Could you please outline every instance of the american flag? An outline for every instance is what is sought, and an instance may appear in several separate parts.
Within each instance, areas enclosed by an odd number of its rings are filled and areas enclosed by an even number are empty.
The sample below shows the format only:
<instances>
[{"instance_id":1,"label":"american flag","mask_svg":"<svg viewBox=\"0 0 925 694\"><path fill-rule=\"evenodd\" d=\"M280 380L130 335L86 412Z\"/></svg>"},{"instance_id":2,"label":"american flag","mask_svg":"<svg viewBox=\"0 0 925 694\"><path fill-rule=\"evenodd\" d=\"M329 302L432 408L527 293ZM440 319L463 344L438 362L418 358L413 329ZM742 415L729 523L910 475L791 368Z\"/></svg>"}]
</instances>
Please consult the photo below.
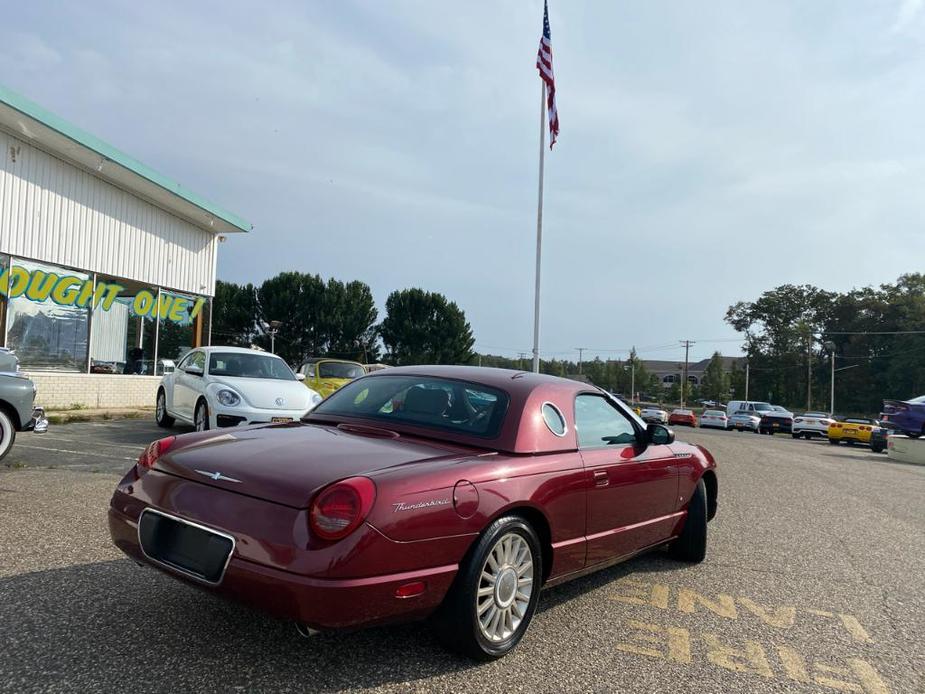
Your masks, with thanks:
<instances>
[{"instance_id":1,"label":"american flag","mask_svg":"<svg viewBox=\"0 0 925 694\"><path fill-rule=\"evenodd\" d=\"M540 41L536 65L541 78L545 82L547 89L547 103L550 137L550 150L555 143L559 132L559 123L555 99L555 82L553 68L550 29L548 15L548 5L544 1L544 10L543 33Z\"/></svg>"}]
</instances>

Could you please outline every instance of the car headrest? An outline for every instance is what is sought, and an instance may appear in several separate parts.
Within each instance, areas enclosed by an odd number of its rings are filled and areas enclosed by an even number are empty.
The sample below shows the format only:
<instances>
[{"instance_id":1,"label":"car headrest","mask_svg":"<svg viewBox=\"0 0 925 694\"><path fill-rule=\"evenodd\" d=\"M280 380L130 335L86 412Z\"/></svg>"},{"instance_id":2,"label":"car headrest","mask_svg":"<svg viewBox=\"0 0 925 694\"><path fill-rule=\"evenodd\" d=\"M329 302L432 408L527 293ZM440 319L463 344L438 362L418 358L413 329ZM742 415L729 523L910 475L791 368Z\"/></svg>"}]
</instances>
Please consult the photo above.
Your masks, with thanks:
<instances>
[{"instance_id":1,"label":"car headrest","mask_svg":"<svg viewBox=\"0 0 925 694\"><path fill-rule=\"evenodd\" d=\"M449 401L449 395L444 389L433 389L418 387L413 387L408 392L402 409L407 412L436 415L442 415L448 407Z\"/></svg>"}]
</instances>

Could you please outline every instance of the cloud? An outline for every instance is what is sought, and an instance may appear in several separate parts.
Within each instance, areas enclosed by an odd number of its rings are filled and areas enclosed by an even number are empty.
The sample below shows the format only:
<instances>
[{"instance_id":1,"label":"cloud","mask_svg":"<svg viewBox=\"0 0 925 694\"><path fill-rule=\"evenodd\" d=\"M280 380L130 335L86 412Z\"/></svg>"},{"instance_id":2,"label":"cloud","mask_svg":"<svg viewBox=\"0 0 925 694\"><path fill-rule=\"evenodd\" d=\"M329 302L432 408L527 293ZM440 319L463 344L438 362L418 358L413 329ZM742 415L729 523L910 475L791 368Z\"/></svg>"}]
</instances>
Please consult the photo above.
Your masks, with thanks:
<instances>
[{"instance_id":1,"label":"cloud","mask_svg":"<svg viewBox=\"0 0 925 694\"><path fill-rule=\"evenodd\" d=\"M891 29L892 33L898 33L903 31L913 23L925 5L925 0L901 0L900 5L895 20Z\"/></svg>"}]
</instances>

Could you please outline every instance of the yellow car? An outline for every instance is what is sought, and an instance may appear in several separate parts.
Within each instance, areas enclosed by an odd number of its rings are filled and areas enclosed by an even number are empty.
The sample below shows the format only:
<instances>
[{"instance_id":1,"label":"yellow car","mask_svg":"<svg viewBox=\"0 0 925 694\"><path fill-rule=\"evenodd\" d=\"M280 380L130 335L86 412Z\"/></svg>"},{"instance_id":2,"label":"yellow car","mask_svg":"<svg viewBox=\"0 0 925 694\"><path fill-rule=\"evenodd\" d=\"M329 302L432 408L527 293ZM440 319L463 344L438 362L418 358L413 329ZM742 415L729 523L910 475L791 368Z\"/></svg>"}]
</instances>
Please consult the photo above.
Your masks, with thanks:
<instances>
[{"instance_id":1,"label":"yellow car","mask_svg":"<svg viewBox=\"0 0 925 694\"><path fill-rule=\"evenodd\" d=\"M843 441L847 444L859 443L869 445L874 429L878 428L879 424L876 420L864 418L845 418L829 424L827 433L830 444L836 445Z\"/></svg>"},{"instance_id":2,"label":"yellow car","mask_svg":"<svg viewBox=\"0 0 925 694\"><path fill-rule=\"evenodd\" d=\"M365 375L366 371L361 363L345 360L322 358L314 358L308 360L299 367L298 373L305 375L304 384L319 393L322 397L326 397L337 390L350 381Z\"/></svg>"}]
</instances>

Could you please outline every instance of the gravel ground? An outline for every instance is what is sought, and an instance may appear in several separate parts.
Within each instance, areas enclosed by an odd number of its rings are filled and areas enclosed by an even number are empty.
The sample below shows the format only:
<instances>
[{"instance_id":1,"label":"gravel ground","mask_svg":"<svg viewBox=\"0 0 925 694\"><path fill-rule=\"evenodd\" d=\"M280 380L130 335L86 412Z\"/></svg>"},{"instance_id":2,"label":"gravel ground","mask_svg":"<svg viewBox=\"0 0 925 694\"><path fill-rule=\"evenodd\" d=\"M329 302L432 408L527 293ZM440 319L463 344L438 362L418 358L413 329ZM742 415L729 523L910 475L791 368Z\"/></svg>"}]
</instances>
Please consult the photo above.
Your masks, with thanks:
<instances>
[{"instance_id":1,"label":"gravel ground","mask_svg":"<svg viewBox=\"0 0 925 694\"><path fill-rule=\"evenodd\" d=\"M469 691L762 692L925 692L921 638L925 631L925 468L898 464L864 450L730 432L681 431L679 437L705 444L720 464L720 512L711 526L708 559L693 567L654 553L544 593L529 633L513 654L493 664L475 664L443 652L423 623L300 639L290 625L211 596L122 558L109 544L104 512L117 476L158 431L145 422L63 425L44 436L18 440L16 468L0 471L0 691L312 691L360 690L465 692Z\"/></svg>"}]
</instances>

